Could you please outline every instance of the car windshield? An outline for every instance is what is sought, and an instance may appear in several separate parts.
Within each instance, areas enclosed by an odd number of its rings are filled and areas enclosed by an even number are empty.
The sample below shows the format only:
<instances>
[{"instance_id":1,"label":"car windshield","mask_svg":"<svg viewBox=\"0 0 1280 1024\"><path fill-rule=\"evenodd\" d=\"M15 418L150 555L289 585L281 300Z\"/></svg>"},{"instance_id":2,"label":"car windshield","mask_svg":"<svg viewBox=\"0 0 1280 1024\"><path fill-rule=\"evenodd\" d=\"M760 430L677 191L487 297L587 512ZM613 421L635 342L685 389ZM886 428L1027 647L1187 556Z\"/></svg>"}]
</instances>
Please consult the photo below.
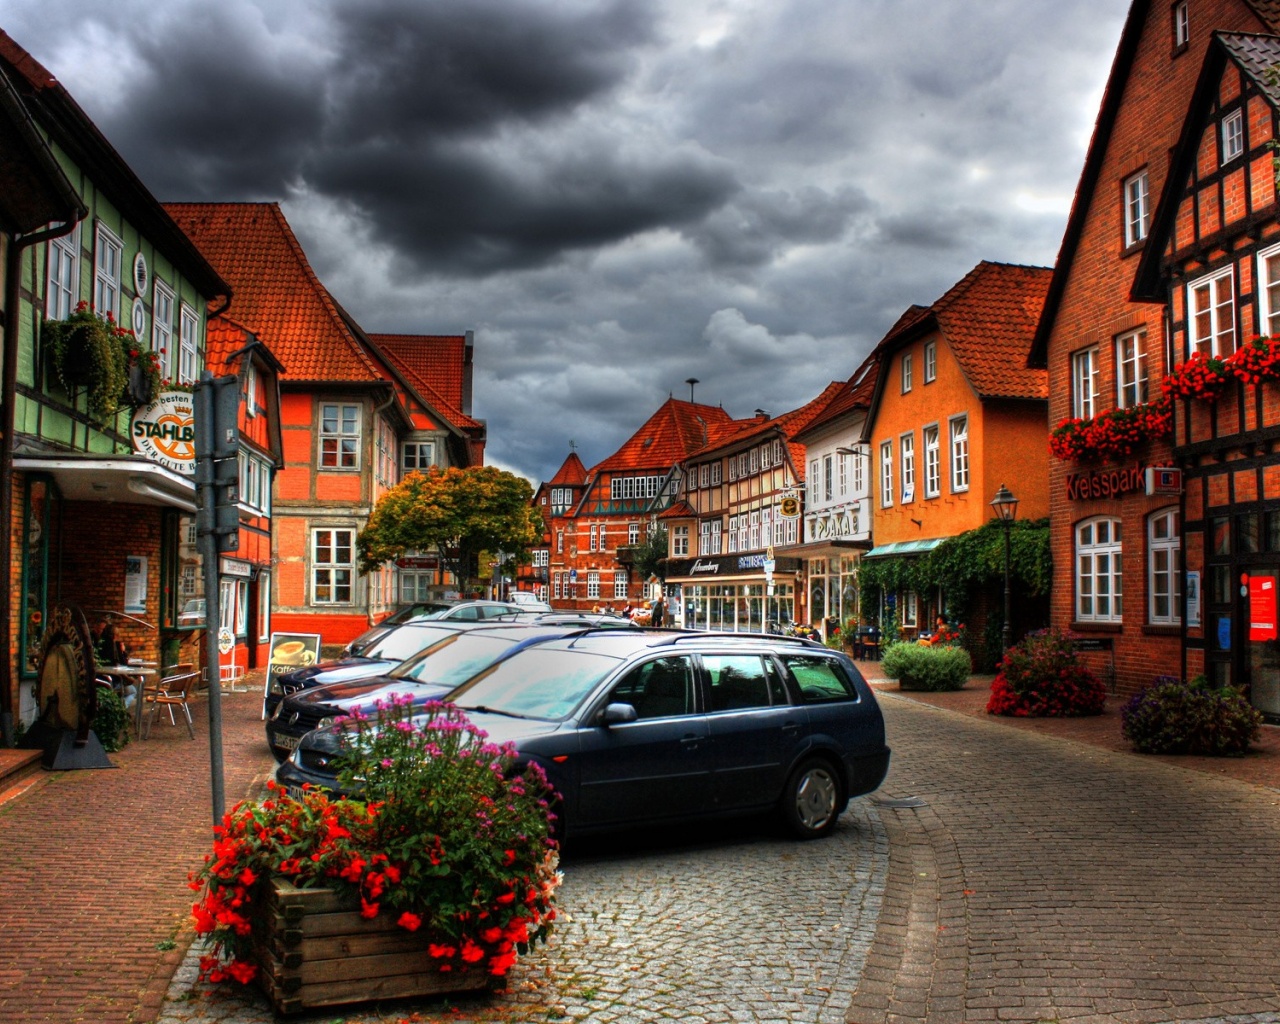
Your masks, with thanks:
<instances>
[{"instance_id":1,"label":"car windshield","mask_svg":"<svg viewBox=\"0 0 1280 1024\"><path fill-rule=\"evenodd\" d=\"M467 682L449 695L449 699L463 709L495 711L503 714L549 720L561 720L568 716L619 663L617 658L577 651L571 652L533 647L495 665L478 677Z\"/></svg>"},{"instance_id":2,"label":"car windshield","mask_svg":"<svg viewBox=\"0 0 1280 1024\"><path fill-rule=\"evenodd\" d=\"M479 631L466 633L453 633L432 645L387 674L393 677L455 686L470 678L507 652L518 641L512 638Z\"/></svg>"},{"instance_id":3,"label":"car windshield","mask_svg":"<svg viewBox=\"0 0 1280 1024\"><path fill-rule=\"evenodd\" d=\"M453 630L436 629L413 626L397 628L379 637L361 651L362 657L383 659L390 661L404 661L436 642L446 637L456 635Z\"/></svg>"}]
</instances>

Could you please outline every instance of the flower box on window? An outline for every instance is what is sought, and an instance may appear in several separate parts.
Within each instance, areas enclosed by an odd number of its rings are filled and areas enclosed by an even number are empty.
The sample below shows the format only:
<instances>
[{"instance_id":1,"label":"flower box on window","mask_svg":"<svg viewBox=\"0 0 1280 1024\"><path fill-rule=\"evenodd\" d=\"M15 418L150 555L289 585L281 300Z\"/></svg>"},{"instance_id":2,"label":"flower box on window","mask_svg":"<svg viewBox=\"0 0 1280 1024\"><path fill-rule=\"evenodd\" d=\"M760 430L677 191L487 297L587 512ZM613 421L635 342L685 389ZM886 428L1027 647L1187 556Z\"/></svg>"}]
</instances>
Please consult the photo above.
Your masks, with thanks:
<instances>
[{"instance_id":1,"label":"flower box on window","mask_svg":"<svg viewBox=\"0 0 1280 1024\"><path fill-rule=\"evenodd\" d=\"M1157 401L1127 408L1116 408L1091 419L1071 418L1062 421L1049 437L1050 452L1062 461L1114 461L1126 458L1148 441L1168 438L1172 431L1172 411L1169 401Z\"/></svg>"},{"instance_id":2,"label":"flower box on window","mask_svg":"<svg viewBox=\"0 0 1280 1024\"><path fill-rule=\"evenodd\" d=\"M1184 362L1176 365L1171 373L1165 376L1160 386L1165 399L1198 399L1204 401L1214 401L1230 381L1226 362L1218 357L1207 356L1197 352Z\"/></svg>"}]
</instances>

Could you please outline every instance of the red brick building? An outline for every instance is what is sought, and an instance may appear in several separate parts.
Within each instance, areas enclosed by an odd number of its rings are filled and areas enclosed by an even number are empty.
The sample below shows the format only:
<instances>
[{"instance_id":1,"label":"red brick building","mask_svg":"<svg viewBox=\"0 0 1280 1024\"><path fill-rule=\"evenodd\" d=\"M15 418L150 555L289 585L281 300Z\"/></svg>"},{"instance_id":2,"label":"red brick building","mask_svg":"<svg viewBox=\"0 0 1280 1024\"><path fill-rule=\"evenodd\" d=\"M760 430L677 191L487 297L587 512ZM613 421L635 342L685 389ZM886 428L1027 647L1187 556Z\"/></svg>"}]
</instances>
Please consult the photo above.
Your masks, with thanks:
<instances>
[{"instance_id":1,"label":"red brick building","mask_svg":"<svg viewBox=\"0 0 1280 1024\"><path fill-rule=\"evenodd\" d=\"M1087 155L1032 350L1031 363L1049 370L1049 427L1071 419L1093 421L1119 407L1137 415L1159 395L1159 382L1177 358L1164 298L1134 290L1136 272L1149 244L1154 202L1165 191L1171 153L1177 147L1214 31L1269 33L1280 27L1280 11L1275 4L1237 0L1182 0L1172 4L1135 0L1128 14ZM1050 610L1053 623L1091 638L1101 650L1087 657L1121 694L1138 690L1161 673L1180 674L1186 609L1182 580L1182 495L1147 491L1145 470L1174 465L1175 453L1169 442L1155 435L1124 457L1050 460L1050 514L1056 585ZM1213 311L1225 312L1223 290L1211 286L1201 297ZM1204 193L1214 204L1226 194Z\"/></svg>"},{"instance_id":2,"label":"red brick building","mask_svg":"<svg viewBox=\"0 0 1280 1024\"><path fill-rule=\"evenodd\" d=\"M669 398L616 452L590 469L581 483L571 482L573 454L561 469L558 502L555 487L551 489L549 566L550 602L557 608L586 610L608 606L616 609L643 602L645 582L633 572L628 550L646 538L656 516L671 503L679 463L736 423L722 408Z\"/></svg>"},{"instance_id":3,"label":"red brick building","mask_svg":"<svg viewBox=\"0 0 1280 1024\"><path fill-rule=\"evenodd\" d=\"M558 527L554 524L577 506L585 492L588 476L586 469L575 451L571 452L552 479L539 485L532 498L532 503L542 516L544 525L542 541L531 550L531 564L518 568L517 589L528 591L547 601L551 599L551 556L556 544L555 537L562 538L559 546L562 554L564 530L563 523ZM558 563L559 571L564 572L562 558Z\"/></svg>"},{"instance_id":4,"label":"red brick building","mask_svg":"<svg viewBox=\"0 0 1280 1024\"><path fill-rule=\"evenodd\" d=\"M1189 676L1204 673L1215 683L1248 686L1253 705L1271 717L1280 717L1280 647L1277 643L1276 587L1280 576L1280 455L1274 443L1280 429L1280 347L1273 349L1270 336L1280 336L1280 229L1274 156L1280 100L1275 68L1280 65L1280 39L1270 34L1215 33L1211 38L1138 269L1135 296L1165 302L1173 359L1213 373L1205 397L1175 397L1173 451L1185 475L1181 539L1189 585L1184 596L1184 669ZM1192 380L1185 365L1178 378Z\"/></svg>"}]
</instances>

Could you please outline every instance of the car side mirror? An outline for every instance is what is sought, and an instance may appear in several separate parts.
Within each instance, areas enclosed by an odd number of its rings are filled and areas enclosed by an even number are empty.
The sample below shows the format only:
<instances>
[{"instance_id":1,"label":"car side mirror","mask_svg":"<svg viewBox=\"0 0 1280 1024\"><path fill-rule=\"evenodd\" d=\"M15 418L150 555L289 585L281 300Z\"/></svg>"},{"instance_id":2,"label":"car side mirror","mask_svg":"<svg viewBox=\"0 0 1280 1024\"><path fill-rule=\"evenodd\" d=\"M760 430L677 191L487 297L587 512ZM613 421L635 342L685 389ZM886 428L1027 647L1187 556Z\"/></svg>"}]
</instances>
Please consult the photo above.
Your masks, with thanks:
<instances>
[{"instance_id":1,"label":"car side mirror","mask_svg":"<svg viewBox=\"0 0 1280 1024\"><path fill-rule=\"evenodd\" d=\"M606 727L612 725L636 721L638 717L637 711L633 705L624 703L610 703L602 710L599 721Z\"/></svg>"}]
</instances>

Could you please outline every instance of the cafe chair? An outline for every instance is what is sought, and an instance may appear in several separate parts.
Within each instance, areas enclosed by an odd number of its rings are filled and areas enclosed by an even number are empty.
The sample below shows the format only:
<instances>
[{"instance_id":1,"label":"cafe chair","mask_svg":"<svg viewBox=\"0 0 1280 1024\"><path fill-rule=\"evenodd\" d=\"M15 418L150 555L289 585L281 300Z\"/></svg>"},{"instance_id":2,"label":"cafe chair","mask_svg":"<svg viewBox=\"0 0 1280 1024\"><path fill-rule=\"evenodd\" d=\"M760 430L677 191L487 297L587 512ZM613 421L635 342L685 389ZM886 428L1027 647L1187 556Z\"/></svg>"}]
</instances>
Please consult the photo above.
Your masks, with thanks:
<instances>
[{"instance_id":1,"label":"cafe chair","mask_svg":"<svg viewBox=\"0 0 1280 1024\"><path fill-rule=\"evenodd\" d=\"M194 672L171 675L162 679L154 691L149 691L145 697L148 712L145 726L142 736L148 739L156 713L163 707L167 709L172 724L176 725L175 707L181 707L191 739L196 739L190 707L191 696L200 678L200 673Z\"/></svg>"}]
</instances>

